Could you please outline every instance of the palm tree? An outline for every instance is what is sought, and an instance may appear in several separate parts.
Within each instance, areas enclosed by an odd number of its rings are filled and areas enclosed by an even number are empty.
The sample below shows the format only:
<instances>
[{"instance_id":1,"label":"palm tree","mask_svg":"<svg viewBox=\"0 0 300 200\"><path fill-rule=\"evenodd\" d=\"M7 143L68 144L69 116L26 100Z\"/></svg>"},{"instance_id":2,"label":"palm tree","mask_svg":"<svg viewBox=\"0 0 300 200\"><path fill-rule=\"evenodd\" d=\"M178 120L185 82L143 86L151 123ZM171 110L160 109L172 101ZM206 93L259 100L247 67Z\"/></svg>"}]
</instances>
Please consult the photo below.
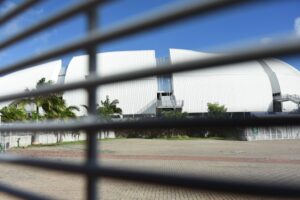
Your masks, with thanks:
<instances>
[{"instance_id":1,"label":"palm tree","mask_svg":"<svg viewBox=\"0 0 300 200\"><path fill-rule=\"evenodd\" d=\"M99 107L99 104L97 104L97 112L100 116L105 118L109 118L113 115L118 114L122 114L122 109L117 106L118 103L119 105L119 100L115 99L112 101L110 101L109 96L106 96L106 99L103 102L102 100ZM83 107L88 111L89 107L86 105L80 105Z\"/></svg>"},{"instance_id":2,"label":"palm tree","mask_svg":"<svg viewBox=\"0 0 300 200\"><path fill-rule=\"evenodd\" d=\"M45 112L45 117L48 119L62 119L75 118L77 117L74 111L79 111L79 108L76 106L66 106L65 101L61 98L52 98L50 102L52 104L48 104L44 105L43 109Z\"/></svg>"},{"instance_id":3,"label":"palm tree","mask_svg":"<svg viewBox=\"0 0 300 200\"><path fill-rule=\"evenodd\" d=\"M29 97L15 100L10 104L18 107L22 107L24 108L29 105L34 105L35 107L35 111L32 111L29 118L33 120L40 120L44 118L41 114L40 109L41 107L45 112L44 108L48 107L46 106L50 104L51 104L50 99L54 94L50 94L46 95L41 95L34 97ZM53 81L47 81L45 80L47 79L43 78L38 81L37 80L36 89L37 89L54 84L51 82ZM25 90L26 91L30 91L27 87Z\"/></svg>"},{"instance_id":4,"label":"palm tree","mask_svg":"<svg viewBox=\"0 0 300 200\"><path fill-rule=\"evenodd\" d=\"M31 114L30 118L35 120L48 119L57 119L76 118L76 114L72 111L78 110L79 112L79 108L75 106L67 106L65 101L63 98L61 93L49 93L51 94L43 95L38 95L40 96L25 98L16 100L11 104L19 107L23 107L24 109L27 105L31 105L34 104L35 106L35 111L31 113ZM53 84L52 80L47 82L45 78L43 78L38 81L36 85L36 89L49 86ZM40 111L41 108L44 114L43 116L41 113L41 109ZM24 90L27 91L31 91L28 89Z\"/></svg>"},{"instance_id":5,"label":"palm tree","mask_svg":"<svg viewBox=\"0 0 300 200\"><path fill-rule=\"evenodd\" d=\"M113 115L118 114L122 114L122 109L117 106L118 103L119 105L119 100L115 99L112 101L110 101L109 96L106 96L106 98L103 102L102 100L101 103L100 107L97 108L97 111L102 117L107 118L111 117Z\"/></svg>"},{"instance_id":6,"label":"palm tree","mask_svg":"<svg viewBox=\"0 0 300 200\"><path fill-rule=\"evenodd\" d=\"M32 98L34 99L34 103L36 106L36 112L38 117L40 113L39 109L42 108L43 112L44 111L46 119L49 119L49 117L47 117L47 113L52 112L52 111L56 106L60 106L62 105L57 103L61 103L59 101L61 94L57 93L51 93L46 95L42 95ZM36 85L36 89L38 89L52 85L54 83L50 80L48 81L47 82L45 78L43 78L39 80Z\"/></svg>"},{"instance_id":7,"label":"palm tree","mask_svg":"<svg viewBox=\"0 0 300 200\"><path fill-rule=\"evenodd\" d=\"M35 97L25 98L17 100L14 101L11 105L13 106L22 108L25 112L25 107L29 105L34 105L35 107L35 111L31 113L31 114L28 118L32 120L36 120L36 121L44 119L59 119L76 118L76 114L74 112L75 110L79 111L79 108L75 106L67 106L66 103L63 98L61 93L49 93L51 94L44 95L40 95ZM47 82L45 78L43 78L38 81L36 85L36 89L38 89L52 85L53 83L52 81L48 81ZM32 138L32 143L36 143L37 134L34 134ZM26 89L26 91L31 91L28 89ZM40 113L42 109L43 113Z\"/></svg>"},{"instance_id":8,"label":"palm tree","mask_svg":"<svg viewBox=\"0 0 300 200\"><path fill-rule=\"evenodd\" d=\"M27 115L25 109L21 107L21 108L16 107L18 106L12 105L11 105L3 107L0 111L1 115L1 120L4 122L6 122L23 121L27 119Z\"/></svg>"},{"instance_id":9,"label":"palm tree","mask_svg":"<svg viewBox=\"0 0 300 200\"><path fill-rule=\"evenodd\" d=\"M70 118L75 118L77 117L74 111L79 111L80 109L76 106L70 106L66 107L61 113L61 116L59 116L63 119Z\"/></svg>"}]
</instances>

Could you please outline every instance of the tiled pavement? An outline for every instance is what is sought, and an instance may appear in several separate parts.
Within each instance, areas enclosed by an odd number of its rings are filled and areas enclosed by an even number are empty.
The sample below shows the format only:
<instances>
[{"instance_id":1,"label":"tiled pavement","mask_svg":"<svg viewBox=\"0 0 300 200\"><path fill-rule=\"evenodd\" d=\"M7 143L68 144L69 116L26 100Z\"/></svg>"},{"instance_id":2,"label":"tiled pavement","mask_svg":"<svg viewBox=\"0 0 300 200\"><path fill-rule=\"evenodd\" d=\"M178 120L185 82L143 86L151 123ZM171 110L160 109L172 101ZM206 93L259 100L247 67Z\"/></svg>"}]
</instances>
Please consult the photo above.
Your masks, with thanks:
<instances>
[{"instance_id":1,"label":"tiled pavement","mask_svg":"<svg viewBox=\"0 0 300 200\"><path fill-rule=\"evenodd\" d=\"M119 139L101 142L100 146L102 152L100 164L112 166L134 167L141 169L150 169L168 173L200 175L231 178L240 178L250 181L270 181L285 184L296 183L300 183L300 140L270 141L245 142L235 141L207 140L153 140L131 139ZM83 199L85 180L81 177L75 177L68 175L29 169L22 167L14 167L3 164L0 168L1 171L0 180L14 185L18 187L29 189L49 195L61 199ZM204 191L189 190L178 188L138 183L107 179L100 179L99 184L99 188L101 199L164 199L168 200L177 199L263 199L259 197L251 197L241 196L234 194L220 194ZM24 154L28 156L39 156L61 160L65 160L79 162L83 161L84 145L62 145L54 147L39 147L14 150L13 153Z\"/></svg>"}]
</instances>

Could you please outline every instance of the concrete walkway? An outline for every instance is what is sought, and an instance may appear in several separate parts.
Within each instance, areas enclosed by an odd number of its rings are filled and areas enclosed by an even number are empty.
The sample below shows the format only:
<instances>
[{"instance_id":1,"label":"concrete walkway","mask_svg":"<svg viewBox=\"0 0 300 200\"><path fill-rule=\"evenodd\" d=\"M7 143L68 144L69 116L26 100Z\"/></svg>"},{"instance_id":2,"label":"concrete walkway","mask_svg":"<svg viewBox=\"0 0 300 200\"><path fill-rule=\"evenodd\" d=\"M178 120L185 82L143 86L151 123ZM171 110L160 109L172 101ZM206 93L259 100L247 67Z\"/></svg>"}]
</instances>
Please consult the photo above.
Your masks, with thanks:
<instances>
[{"instance_id":1,"label":"concrete walkway","mask_svg":"<svg viewBox=\"0 0 300 200\"><path fill-rule=\"evenodd\" d=\"M129 139L118 139L100 142L99 155L101 165L120 167L134 167L138 169L147 169L176 174L189 174L197 176L201 175L234 179L235 178L244 179L247 181L267 181L285 184L300 183L300 140L262 141L251 142L233 141L211 140L159 140ZM13 185L43 193L59 199L83 199L85 179L79 176L74 176L45 171L7 165L0 165L1 172L0 180ZM99 184L99 190L101 199L164 199L168 200L177 199L267 199L258 197L249 197L232 194L220 194L204 191L189 190L178 188L107 179L100 179ZM64 161L80 162L84 161L85 146L81 144L75 144L71 145L63 145L51 147L38 147L23 149L15 149L11 152L21 155L46 158ZM0 194L0 199L7 199L7 197L3 198Z\"/></svg>"}]
</instances>

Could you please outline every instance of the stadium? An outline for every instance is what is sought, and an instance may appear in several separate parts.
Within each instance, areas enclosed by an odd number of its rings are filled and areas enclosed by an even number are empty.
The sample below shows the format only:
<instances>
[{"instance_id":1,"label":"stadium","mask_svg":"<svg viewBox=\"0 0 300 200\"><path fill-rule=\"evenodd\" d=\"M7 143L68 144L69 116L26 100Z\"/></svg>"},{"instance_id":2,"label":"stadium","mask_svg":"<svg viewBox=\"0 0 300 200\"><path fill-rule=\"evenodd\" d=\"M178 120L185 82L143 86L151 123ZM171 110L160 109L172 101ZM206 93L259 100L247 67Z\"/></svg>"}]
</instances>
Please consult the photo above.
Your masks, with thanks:
<instances>
[{"instance_id":1,"label":"stadium","mask_svg":"<svg viewBox=\"0 0 300 200\"><path fill-rule=\"evenodd\" d=\"M176 110L187 113L191 116L207 114L207 103L218 103L225 106L228 112L234 115L242 114L244 115L260 113L267 114L293 113L298 112L300 100L300 87L298 83L300 79L300 72L290 65L276 58L259 60L231 65L222 66L218 69L214 68L197 70L156 77L151 77L125 82L112 84L99 87L97 91L98 102L108 97L119 101L119 106L122 110L122 118L147 116L154 117L165 110ZM43 77L57 84L69 83L86 79L88 74L87 65L87 55L72 57L67 66L62 66L62 60L56 60L7 75L0 78L0 88L1 94L8 94L12 91L19 92L29 89L35 88L37 81ZM174 64L195 58L206 58L217 54L206 53L197 51L178 49L169 49L169 57L157 58L154 50L121 51L98 53L98 61L97 65L98 75L104 77L110 75L148 68L162 67L166 63ZM298 128L276 127L272 129L266 128L244 130L248 140L265 139L299 138ZM68 105L77 105L81 109L76 113L78 117L86 115L87 95L84 90L64 92L63 97ZM1 107L9 103L1 103Z\"/></svg>"},{"instance_id":2,"label":"stadium","mask_svg":"<svg viewBox=\"0 0 300 200\"><path fill-rule=\"evenodd\" d=\"M207 103L217 102L225 106L228 112L297 112L300 99L300 87L298 83L300 80L300 74L298 70L281 60L273 58L266 59L231 65L223 66L217 69L205 69L173 74L168 76L150 77L128 82L106 85L98 89L98 101L103 100L107 95L112 99L118 99L124 116L137 115L155 115L158 109L176 108L188 113L203 113L207 112ZM17 92L34 88L37 81L43 77L58 84L69 83L87 78L87 56L74 56L66 67L62 66L62 60L56 60L1 77L0 80L0 90L2 95L8 94L12 91ZM98 76L104 76L147 68L151 68L158 67L165 62L177 63L196 58L205 58L215 54L212 54L188 50L176 49L170 49L170 53L169 57L159 58L155 58L155 51L151 50L131 51L121 51L101 53L98 54ZM68 105L74 105L79 106L87 104L86 99L86 94L81 91L65 92L63 96ZM86 111L83 107L77 115L84 115Z\"/></svg>"}]
</instances>

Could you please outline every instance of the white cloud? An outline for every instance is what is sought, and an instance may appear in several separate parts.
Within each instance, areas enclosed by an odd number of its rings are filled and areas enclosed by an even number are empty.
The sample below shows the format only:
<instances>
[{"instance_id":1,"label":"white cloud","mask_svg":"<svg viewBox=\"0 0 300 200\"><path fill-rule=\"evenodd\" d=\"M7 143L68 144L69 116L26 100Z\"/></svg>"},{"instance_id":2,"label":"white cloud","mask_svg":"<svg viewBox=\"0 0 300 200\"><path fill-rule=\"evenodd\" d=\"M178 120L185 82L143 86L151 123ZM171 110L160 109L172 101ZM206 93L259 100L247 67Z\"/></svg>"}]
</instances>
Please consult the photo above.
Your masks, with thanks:
<instances>
[{"instance_id":1,"label":"white cloud","mask_svg":"<svg viewBox=\"0 0 300 200\"><path fill-rule=\"evenodd\" d=\"M294 22L294 26L296 34L300 36L300 17L299 17L297 18L296 18Z\"/></svg>"}]
</instances>

